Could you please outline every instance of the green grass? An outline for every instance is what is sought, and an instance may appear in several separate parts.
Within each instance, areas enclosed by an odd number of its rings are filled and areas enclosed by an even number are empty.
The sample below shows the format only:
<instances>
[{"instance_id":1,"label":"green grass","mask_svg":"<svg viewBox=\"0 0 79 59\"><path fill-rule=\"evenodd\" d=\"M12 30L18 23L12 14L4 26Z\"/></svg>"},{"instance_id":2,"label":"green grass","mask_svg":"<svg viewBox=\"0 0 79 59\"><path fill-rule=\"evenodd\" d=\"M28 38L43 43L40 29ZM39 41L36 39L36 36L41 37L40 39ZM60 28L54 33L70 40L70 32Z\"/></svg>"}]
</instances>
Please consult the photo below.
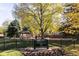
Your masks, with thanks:
<instances>
[{"instance_id":1,"label":"green grass","mask_svg":"<svg viewBox=\"0 0 79 59\"><path fill-rule=\"evenodd\" d=\"M72 45L66 46L65 45L64 50L69 53L73 55L74 56L79 56L79 44L75 44L75 48L73 44L70 44Z\"/></svg>"},{"instance_id":2,"label":"green grass","mask_svg":"<svg viewBox=\"0 0 79 59\"><path fill-rule=\"evenodd\" d=\"M20 51L16 50L4 50L6 51L0 52L0 56L23 56L23 55Z\"/></svg>"}]
</instances>

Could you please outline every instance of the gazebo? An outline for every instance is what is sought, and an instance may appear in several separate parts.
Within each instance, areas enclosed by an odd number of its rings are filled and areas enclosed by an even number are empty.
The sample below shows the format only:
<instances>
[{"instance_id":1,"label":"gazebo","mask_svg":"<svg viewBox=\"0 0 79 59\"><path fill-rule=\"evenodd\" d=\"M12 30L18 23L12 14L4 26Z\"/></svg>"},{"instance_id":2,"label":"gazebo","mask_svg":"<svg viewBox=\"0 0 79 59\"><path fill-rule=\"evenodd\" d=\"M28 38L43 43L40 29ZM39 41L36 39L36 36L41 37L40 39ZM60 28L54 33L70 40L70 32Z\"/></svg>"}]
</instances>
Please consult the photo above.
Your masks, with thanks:
<instances>
[{"instance_id":1,"label":"gazebo","mask_svg":"<svg viewBox=\"0 0 79 59\"><path fill-rule=\"evenodd\" d=\"M21 36L20 34L21 39L30 39L32 36L29 30L25 27L24 27L22 31L20 32Z\"/></svg>"}]
</instances>

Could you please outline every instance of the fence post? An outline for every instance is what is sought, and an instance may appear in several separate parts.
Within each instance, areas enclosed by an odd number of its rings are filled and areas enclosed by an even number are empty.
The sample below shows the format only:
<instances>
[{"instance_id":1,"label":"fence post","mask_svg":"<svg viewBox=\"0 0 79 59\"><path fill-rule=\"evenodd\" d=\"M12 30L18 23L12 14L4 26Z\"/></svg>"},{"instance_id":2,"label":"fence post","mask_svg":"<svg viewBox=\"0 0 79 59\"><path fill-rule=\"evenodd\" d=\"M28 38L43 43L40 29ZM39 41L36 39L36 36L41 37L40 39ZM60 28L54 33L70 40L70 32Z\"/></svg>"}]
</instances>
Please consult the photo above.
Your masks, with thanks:
<instances>
[{"instance_id":1,"label":"fence post","mask_svg":"<svg viewBox=\"0 0 79 59\"><path fill-rule=\"evenodd\" d=\"M73 46L71 47L75 48L76 41L75 37L72 41Z\"/></svg>"},{"instance_id":2,"label":"fence post","mask_svg":"<svg viewBox=\"0 0 79 59\"><path fill-rule=\"evenodd\" d=\"M5 51L5 46L6 42L5 41L5 36L4 39L4 49Z\"/></svg>"},{"instance_id":3,"label":"fence post","mask_svg":"<svg viewBox=\"0 0 79 59\"><path fill-rule=\"evenodd\" d=\"M62 38L60 41L60 46L62 49Z\"/></svg>"},{"instance_id":4,"label":"fence post","mask_svg":"<svg viewBox=\"0 0 79 59\"><path fill-rule=\"evenodd\" d=\"M16 49L17 47L17 39L15 39L16 41Z\"/></svg>"},{"instance_id":5,"label":"fence post","mask_svg":"<svg viewBox=\"0 0 79 59\"><path fill-rule=\"evenodd\" d=\"M75 49L76 40L75 38L74 41L74 47Z\"/></svg>"}]
</instances>

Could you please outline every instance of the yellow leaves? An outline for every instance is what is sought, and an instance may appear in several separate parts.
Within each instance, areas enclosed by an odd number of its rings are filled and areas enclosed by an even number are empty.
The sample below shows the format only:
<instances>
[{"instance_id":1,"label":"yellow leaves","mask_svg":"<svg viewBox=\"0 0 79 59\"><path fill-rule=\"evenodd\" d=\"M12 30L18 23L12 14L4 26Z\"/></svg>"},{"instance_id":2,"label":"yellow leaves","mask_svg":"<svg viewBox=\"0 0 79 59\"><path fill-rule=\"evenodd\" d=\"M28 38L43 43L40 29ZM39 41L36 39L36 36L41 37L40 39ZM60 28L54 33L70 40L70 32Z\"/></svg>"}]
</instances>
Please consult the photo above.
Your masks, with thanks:
<instances>
[{"instance_id":1,"label":"yellow leaves","mask_svg":"<svg viewBox=\"0 0 79 59\"><path fill-rule=\"evenodd\" d=\"M65 15L69 18L71 19L69 20L79 20L79 13L75 13L71 12L73 13L68 13Z\"/></svg>"},{"instance_id":2,"label":"yellow leaves","mask_svg":"<svg viewBox=\"0 0 79 59\"><path fill-rule=\"evenodd\" d=\"M52 32L58 32L59 30L59 25L55 24L53 24Z\"/></svg>"},{"instance_id":3,"label":"yellow leaves","mask_svg":"<svg viewBox=\"0 0 79 59\"><path fill-rule=\"evenodd\" d=\"M74 34L75 32L76 31L69 29L71 28L65 28L64 31L65 33Z\"/></svg>"},{"instance_id":4,"label":"yellow leaves","mask_svg":"<svg viewBox=\"0 0 79 59\"><path fill-rule=\"evenodd\" d=\"M56 10L56 12L60 13L64 10L62 4L57 3L53 5L52 8ZM53 7L54 6L56 7Z\"/></svg>"},{"instance_id":5,"label":"yellow leaves","mask_svg":"<svg viewBox=\"0 0 79 59\"><path fill-rule=\"evenodd\" d=\"M4 30L3 27L0 27L0 33L3 33Z\"/></svg>"},{"instance_id":6,"label":"yellow leaves","mask_svg":"<svg viewBox=\"0 0 79 59\"><path fill-rule=\"evenodd\" d=\"M28 4L30 5L26 7L28 7L30 8L26 8L27 9L29 10L24 10L26 9L25 8L24 6L24 8L20 6L22 8L19 10L17 10L17 14L18 12L17 16L19 16L21 18L22 26L27 26L25 25L29 26L30 31L35 35L36 33L36 36L39 32L40 34L40 27L44 26L43 27L43 31L48 31L48 30L52 32L55 31L55 32L58 31L58 30L60 26L59 27L59 23L61 16L60 12L61 14L63 10L62 4L58 4L57 2L57 4L43 3L38 3L34 4ZM43 23L42 26L40 25L41 23L41 19ZM53 18L54 20L57 22L53 22ZM26 5L24 4L25 7ZM23 5L22 4L22 6L23 6ZM19 9L19 8L18 7L18 9ZM41 14L42 14L42 15L41 16Z\"/></svg>"},{"instance_id":7,"label":"yellow leaves","mask_svg":"<svg viewBox=\"0 0 79 59\"><path fill-rule=\"evenodd\" d=\"M79 28L78 30L79 26L79 11L78 13L79 9L79 4L70 4L72 7L73 11L65 14L65 15L68 19L68 23L72 25L66 29L66 27L64 31L71 34L74 34L79 32Z\"/></svg>"}]
</instances>

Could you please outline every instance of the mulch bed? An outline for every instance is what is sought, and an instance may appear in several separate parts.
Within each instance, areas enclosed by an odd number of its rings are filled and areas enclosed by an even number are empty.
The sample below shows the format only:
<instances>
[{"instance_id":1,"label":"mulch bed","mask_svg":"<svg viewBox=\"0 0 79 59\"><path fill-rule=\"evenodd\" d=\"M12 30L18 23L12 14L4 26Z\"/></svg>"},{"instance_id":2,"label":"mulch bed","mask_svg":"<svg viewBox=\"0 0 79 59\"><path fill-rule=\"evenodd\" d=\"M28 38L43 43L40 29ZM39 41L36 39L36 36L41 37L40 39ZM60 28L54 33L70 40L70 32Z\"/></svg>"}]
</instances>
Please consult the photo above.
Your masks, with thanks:
<instances>
[{"instance_id":1,"label":"mulch bed","mask_svg":"<svg viewBox=\"0 0 79 59\"><path fill-rule=\"evenodd\" d=\"M67 54L63 49L59 48L54 48L44 49L40 48L42 49L36 48L38 49L28 48L22 48L20 49L25 56L66 56Z\"/></svg>"}]
</instances>

